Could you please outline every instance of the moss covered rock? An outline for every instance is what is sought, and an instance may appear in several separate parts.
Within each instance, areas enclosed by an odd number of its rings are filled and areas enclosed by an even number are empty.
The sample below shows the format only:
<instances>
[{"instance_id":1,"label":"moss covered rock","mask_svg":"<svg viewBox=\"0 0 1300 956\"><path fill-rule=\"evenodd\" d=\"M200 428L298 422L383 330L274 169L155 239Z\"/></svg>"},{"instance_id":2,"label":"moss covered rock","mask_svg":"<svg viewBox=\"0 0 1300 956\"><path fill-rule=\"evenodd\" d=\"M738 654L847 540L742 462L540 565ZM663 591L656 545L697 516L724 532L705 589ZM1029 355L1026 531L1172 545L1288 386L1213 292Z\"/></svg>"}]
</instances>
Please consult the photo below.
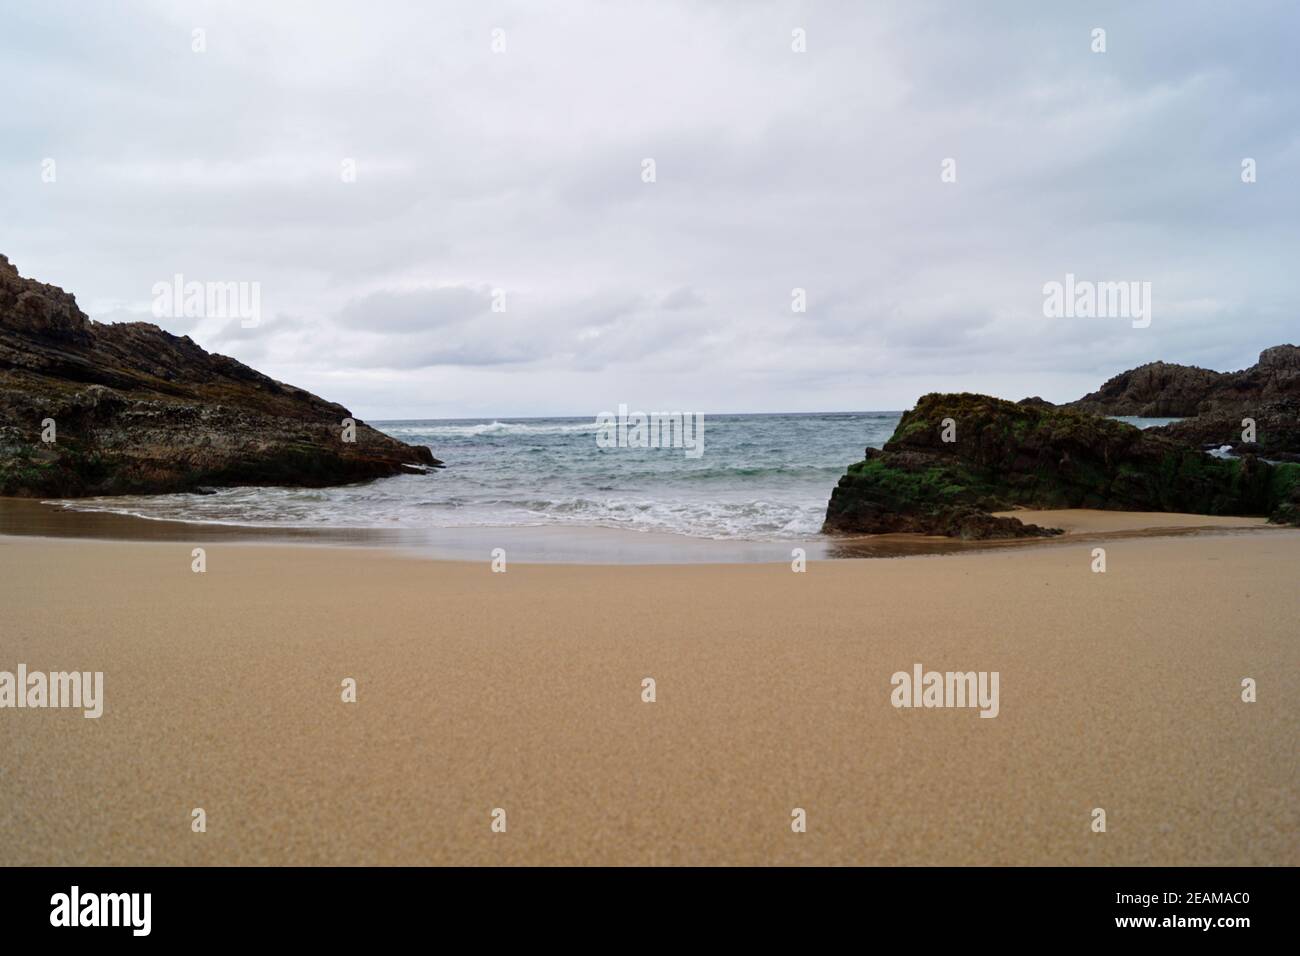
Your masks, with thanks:
<instances>
[{"instance_id":1,"label":"moss covered rock","mask_svg":"<svg viewBox=\"0 0 1300 956\"><path fill-rule=\"evenodd\" d=\"M1074 508L1184 512L1220 515L1266 515L1295 524L1300 465L1273 465L1250 456L1239 459L1218 459L1169 437L1151 434L1127 424L1080 411L1033 402L1012 403L981 394L927 394L905 415L882 450L867 449L866 459L850 466L830 497L824 531L854 533L914 532L976 538L1041 535L1059 533L987 513L1019 507Z\"/></svg>"}]
</instances>

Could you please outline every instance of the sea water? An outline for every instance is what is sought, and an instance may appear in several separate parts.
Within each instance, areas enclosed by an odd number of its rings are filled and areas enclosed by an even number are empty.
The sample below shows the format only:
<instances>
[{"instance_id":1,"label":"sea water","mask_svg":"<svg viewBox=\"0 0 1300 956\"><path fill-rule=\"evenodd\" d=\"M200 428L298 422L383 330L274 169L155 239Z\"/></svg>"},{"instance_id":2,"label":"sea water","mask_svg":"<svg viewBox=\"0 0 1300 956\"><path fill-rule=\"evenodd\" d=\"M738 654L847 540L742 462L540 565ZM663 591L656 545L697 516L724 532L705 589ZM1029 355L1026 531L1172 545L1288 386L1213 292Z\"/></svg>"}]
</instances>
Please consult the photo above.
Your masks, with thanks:
<instances>
[{"instance_id":1,"label":"sea water","mask_svg":"<svg viewBox=\"0 0 1300 956\"><path fill-rule=\"evenodd\" d=\"M512 528L535 527L620 529L708 539L767 541L805 539L819 532L831 492L849 464L863 459L865 447L881 447L895 431L900 411L787 414L705 415L704 455L692 458L681 448L598 447L595 418L473 419L369 422L372 426L404 442L428 446L447 467L424 475L403 475L356 485L322 489L230 488L207 493L79 499L60 502L66 507L182 521L279 528L364 529ZM1124 419L1143 428L1171 420Z\"/></svg>"}]
</instances>

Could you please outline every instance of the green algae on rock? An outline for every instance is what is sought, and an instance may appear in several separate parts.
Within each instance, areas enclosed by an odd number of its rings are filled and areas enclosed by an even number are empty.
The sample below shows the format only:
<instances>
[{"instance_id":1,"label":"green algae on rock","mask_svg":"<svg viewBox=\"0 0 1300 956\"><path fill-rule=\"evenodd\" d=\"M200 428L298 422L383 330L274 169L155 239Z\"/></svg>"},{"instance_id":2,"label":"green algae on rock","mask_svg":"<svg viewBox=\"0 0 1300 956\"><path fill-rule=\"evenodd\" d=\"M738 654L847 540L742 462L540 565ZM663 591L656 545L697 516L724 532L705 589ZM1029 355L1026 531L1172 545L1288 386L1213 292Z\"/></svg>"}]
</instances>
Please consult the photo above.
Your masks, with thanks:
<instances>
[{"instance_id":1,"label":"green algae on rock","mask_svg":"<svg viewBox=\"0 0 1300 956\"><path fill-rule=\"evenodd\" d=\"M850 466L831 495L823 531L845 533L911 532L969 538L1040 536L1059 533L1010 518L996 518L988 512L1018 508L1085 508L1232 515L1266 515L1277 521L1296 523L1300 482L1300 465L1274 465L1249 455L1239 459L1218 459L1169 437L1151 434L1125 423L1036 401L1015 403L983 395L934 393L922 397L905 415L882 450L868 449L864 460Z\"/></svg>"}]
</instances>

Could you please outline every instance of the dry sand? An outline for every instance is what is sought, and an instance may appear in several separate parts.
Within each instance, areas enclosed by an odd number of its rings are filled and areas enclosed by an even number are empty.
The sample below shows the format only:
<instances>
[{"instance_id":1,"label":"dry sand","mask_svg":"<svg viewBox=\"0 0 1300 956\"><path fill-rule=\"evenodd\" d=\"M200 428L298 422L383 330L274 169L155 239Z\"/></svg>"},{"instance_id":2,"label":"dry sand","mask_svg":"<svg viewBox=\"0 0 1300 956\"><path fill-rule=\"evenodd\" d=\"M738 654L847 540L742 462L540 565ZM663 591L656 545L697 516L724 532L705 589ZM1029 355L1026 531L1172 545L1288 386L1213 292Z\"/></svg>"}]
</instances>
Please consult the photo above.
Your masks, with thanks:
<instances>
[{"instance_id":1,"label":"dry sand","mask_svg":"<svg viewBox=\"0 0 1300 956\"><path fill-rule=\"evenodd\" d=\"M498 575L484 563L437 562L361 549L208 543L206 574L192 574L189 544L0 538L0 669L104 670L106 713L96 721L72 711L0 709L0 864L767 864L1297 864L1297 733L1300 531L1107 540L1107 574L1090 572L1092 543L888 560L812 562L803 575L782 564L594 567L514 564ZM934 669L1000 672L1000 716L982 720L974 710L894 710L890 675L917 662ZM807 809L808 833L791 833L791 808ZM1241 678L1258 680L1258 703L1240 701ZM1090 833L1092 808L1106 808L1108 833ZM340 701L342 678L358 680L358 703ZM208 833L190 832L193 807L207 810ZM641 702L641 678L657 680L658 702ZM494 807L507 810L507 833L490 832Z\"/></svg>"}]
</instances>

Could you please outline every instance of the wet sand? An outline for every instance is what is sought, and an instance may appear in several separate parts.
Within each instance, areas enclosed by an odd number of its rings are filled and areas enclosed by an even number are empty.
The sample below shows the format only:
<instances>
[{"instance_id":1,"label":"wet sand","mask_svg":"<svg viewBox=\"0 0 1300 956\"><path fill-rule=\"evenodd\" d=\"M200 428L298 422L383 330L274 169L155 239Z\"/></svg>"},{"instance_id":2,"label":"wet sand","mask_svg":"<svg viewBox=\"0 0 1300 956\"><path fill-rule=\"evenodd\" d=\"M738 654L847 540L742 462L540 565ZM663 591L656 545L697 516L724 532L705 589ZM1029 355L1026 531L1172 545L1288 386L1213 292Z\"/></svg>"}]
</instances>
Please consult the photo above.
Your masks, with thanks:
<instances>
[{"instance_id":1,"label":"wet sand","mask_svg":"<svg viewBox=\"0 0 1300 956\"><path fill-rule=\"evenodd\" d=\"M1092 573L1089 541L887 561L815 561L800 575L784 563L635 566L530 565L432 561L370 549L207 542L207 572L191 572L191 540L137 542L0 536L0 669L104 671L105 714L96 721L69 710L0 710L0 864L1266 864L1300 864L1297 795L1300 531L1273 530L1108 540L1106 574ZM919 662L927 669L1000 672L999 716L983 720L974 709L894 709L889 678ZM1241 702L1242 677L1258 680L1258 702ZM807 810L807 833L790 831L793 808ZM207 810L207 833L190 831L194 807ZM1090 832L1095 807L1107 810L1107 833ZM345 677L357 679L357 703L340 700ZM491 832L493 808L506 810L507 832ZM642 702L644 677L657 681L657 702Z\"/></svg>"},{"instance_id":2,"label":"wet sand","mask_svg":"<svg viewBox=\"0 0 1300 956\"><path fill-rule=\"evenodd\" d=\"M790 562L797 547L808 560L874 558L963 553L1010 548L1042 547L1085 540L1123 537L1278 530L1263 519L1176 514L1078 510L1002 512L1042 526L1064 528L1065 537L974 541L906 534L851 536L817 535L805 538L764 541L718 540L660 533L583 526L407 528L260 527L147 519L131 515L75 510L75 502L60 503L0 497L0 534L63 538L190 543L197 546L213 542L369 547L446 560L482 560L501 547L516 561L581 564L664 564Z\"/></svg>"},{"instance_id":3,"label":"wet sand","mask_svg":"<svg viewBox=\"0 0 1300 956\"><path fill-rule=\"evenodd\" d=\"M1183 532L1264 529L1271 527L1265 517L1218 516L1163 512L1134 512L1085 509L1069 509L1047 510L1020 509L1015 511L995 512L994 515L1015 517L1025 522L1064 530L1068 534L1115 534L1135 532Z\"/></svg>"}]
</instances>

